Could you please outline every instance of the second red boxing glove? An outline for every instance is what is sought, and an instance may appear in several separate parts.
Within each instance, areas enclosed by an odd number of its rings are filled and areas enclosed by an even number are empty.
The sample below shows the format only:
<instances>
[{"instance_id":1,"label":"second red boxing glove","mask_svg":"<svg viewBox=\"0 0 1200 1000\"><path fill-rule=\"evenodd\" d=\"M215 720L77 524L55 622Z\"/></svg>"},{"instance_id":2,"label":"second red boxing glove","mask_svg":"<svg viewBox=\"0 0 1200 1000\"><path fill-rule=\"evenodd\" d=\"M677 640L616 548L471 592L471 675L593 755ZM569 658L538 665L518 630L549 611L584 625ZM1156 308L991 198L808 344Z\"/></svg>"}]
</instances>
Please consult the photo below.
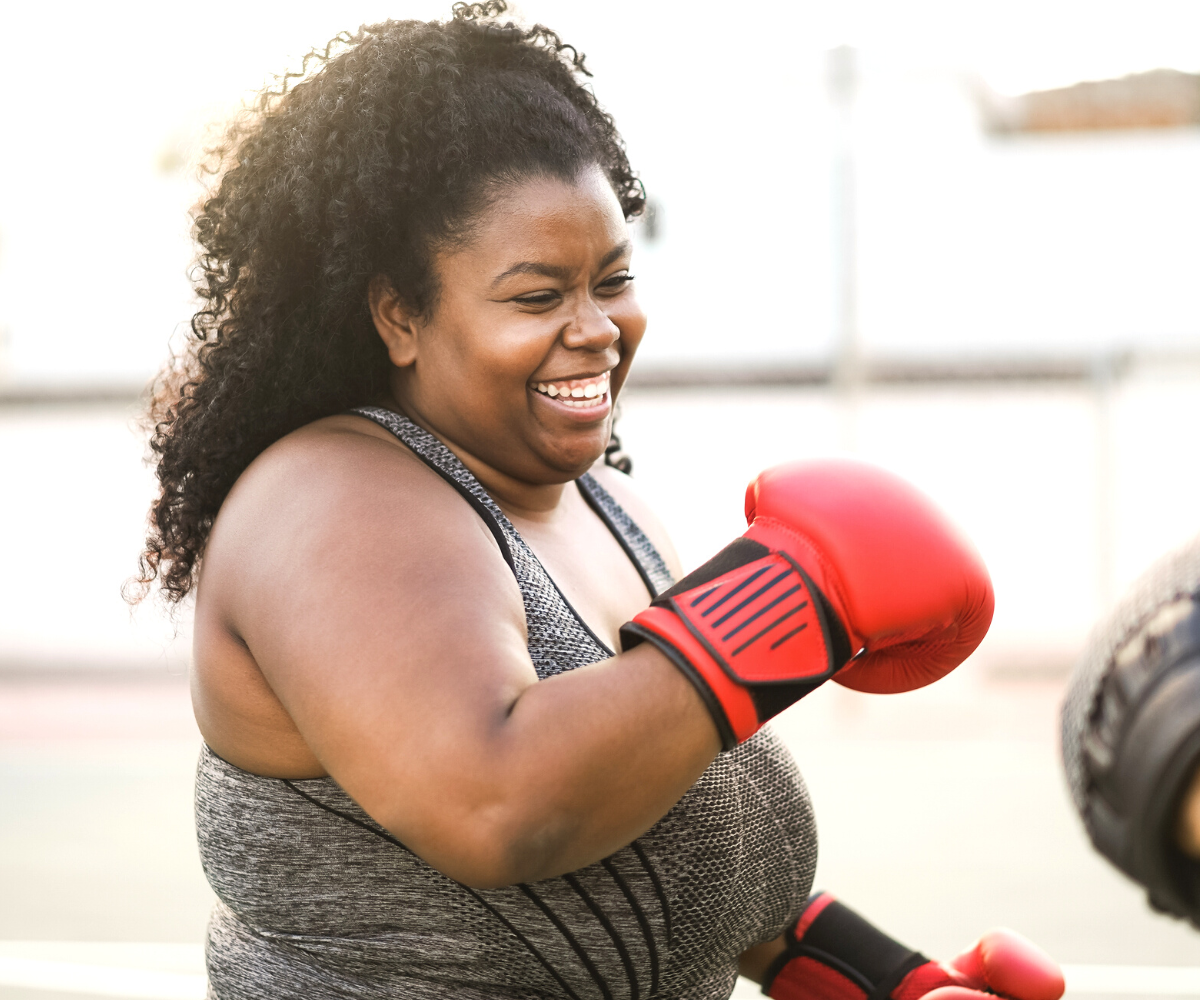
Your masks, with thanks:
<instances>
[{"instance_id":1,"label":"second red boxing glove","mask_svg":"<svg viewBox=\"0 0 1200 1000\"><path fill-rule=\"evenodd\" d=\"M930 960L889 937L828 893L817 893L784 935L785 949L765 972L762 992L776 1000L986 1000L991 993L1019 1000L1058 1000L1066 988L1061 970L1043 951L1012 930L991 930L963 954L944 964Z\"/></svg>"},{"instance_id":2,"label":"second red boxing glove","mask_svg":"<svg viewBox=\"0 0 1200 1000\"><path fill-rule=\"evenodd\" d=\"M878 692L907 690L930 683L962 662L982 639L990 623L993 601L990 579L977 553L926 497L898 477L860 462L828 460L778 466L761 474L747 490L748 532L669 590L621 629L626 651L642 641L652 641L694 683L713 716L726 750L750 737L767 720L833 676L850 687Z\"/></svg>"}]
</instances>

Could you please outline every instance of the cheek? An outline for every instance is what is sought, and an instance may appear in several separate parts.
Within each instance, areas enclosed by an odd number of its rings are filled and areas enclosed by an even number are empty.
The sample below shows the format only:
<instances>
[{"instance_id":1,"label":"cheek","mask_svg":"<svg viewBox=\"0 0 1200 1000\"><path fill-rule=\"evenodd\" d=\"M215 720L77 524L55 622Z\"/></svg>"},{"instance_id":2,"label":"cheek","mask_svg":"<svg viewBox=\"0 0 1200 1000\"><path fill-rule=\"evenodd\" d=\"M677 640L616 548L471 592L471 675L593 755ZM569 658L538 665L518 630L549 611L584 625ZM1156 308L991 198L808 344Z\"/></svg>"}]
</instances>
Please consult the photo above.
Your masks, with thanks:
<instances>
[{"instance_id":1,"label":"cheek","mask_svg":"<svg viewBox=\"0 0 1200 1000\"><path fill-rule=\"evenodd\" d=\"M521 317L516 320L486 324L476 339L474 345L474 365L500 392L519 384L523 386L541 365L556 341L557 327L535 317Z\"/></svg>"},{"instance_id":2,"label":"cheek","mask_svg":"<svg viewBox=\"0 0 1200 1000\"><path fill-rule=\"evenodd\" d=\"M622 298L621 302L609 310L609 317L621 332L621 339L627 352L631 352L637 348L645 332L647 324L647 316L634 295L630 294Z\"/></svg>"}]
</instances>

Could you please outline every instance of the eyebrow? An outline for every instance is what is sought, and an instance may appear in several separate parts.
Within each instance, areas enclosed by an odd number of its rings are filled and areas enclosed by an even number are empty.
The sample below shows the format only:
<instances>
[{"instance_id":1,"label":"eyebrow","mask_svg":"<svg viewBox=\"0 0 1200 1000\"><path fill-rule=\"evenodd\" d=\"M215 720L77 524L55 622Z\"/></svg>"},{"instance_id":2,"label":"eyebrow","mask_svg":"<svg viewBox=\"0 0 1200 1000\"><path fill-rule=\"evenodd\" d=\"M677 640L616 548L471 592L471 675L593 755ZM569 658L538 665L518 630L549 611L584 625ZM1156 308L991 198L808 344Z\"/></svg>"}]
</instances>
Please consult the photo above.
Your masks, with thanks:
<instances>
[{"instance_id":1,"label":"eyebrow","mask_svg":"<svg viewBox=\"0 0 1200 1000\"><path fill-rule=\"evenodd\" d=\"M532 261L525 261L514 265L503 272L492 281L493 288L509 277L521 274L531 274L558 280L565 280L571 274L571 269L567 267ZM606 268L630 250L631 243L627 240L615 246L606 253L600 263L600 269Z\"/></svg>"}]
</instances>

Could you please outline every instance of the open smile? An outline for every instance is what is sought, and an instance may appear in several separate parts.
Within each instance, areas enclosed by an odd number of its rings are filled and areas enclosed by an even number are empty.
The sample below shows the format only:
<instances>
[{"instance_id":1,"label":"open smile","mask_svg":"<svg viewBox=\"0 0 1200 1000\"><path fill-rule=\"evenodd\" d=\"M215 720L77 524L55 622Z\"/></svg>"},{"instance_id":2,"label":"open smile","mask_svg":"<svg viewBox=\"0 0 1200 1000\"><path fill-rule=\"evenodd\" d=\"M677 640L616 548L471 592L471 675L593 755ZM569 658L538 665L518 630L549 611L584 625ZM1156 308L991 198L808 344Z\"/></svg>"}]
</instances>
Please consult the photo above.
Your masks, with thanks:
<instances>
[{"instance_id":1,"label":"open smile","mask_svg":"<svg viewBox=\"0 0 1200 1000\"><path fill-rule=\"evenodd\" d=\"M609 372L587 378L535 383L532 387L536 392L555 400L560 404L576 409L590 409L603 406L608 403L609 389Z\"/></svg>"}]
</instances>

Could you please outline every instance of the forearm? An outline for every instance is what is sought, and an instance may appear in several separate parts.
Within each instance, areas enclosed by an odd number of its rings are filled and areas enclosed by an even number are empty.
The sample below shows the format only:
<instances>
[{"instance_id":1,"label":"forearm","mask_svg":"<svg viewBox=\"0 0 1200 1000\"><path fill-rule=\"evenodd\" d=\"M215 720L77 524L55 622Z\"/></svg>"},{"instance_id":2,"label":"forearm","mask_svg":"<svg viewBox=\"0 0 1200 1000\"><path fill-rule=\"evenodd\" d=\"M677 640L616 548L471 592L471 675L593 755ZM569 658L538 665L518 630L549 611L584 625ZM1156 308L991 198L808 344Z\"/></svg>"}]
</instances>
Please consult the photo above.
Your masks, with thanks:
<instances>
[{"instance_id":1,"label":"forearm","mask_svg":"<svg viewBox=\"0 0 1200 1000\"><path fill-rule=\"evenodd\" d=\"M525 832L514 837L514 866L525 879L559 874L599 860L630 842L658 821L685 793L714 759L721 746L711 716L692 685L660 652L640 649L542 682L526 690L513 707L503 735L504 757L513 762L514 798L533 823L516 822Z\"/></svg>"},{"instance_id":2,"label":"forearm","mask_svg":"<svg viewBox=\"0 0 1200 1000\"><path fill-rule=\"evenodd\" d=\"M1192 776L1183 797L1177 817L1175 834L1177 844L1184 853L1193 858L1200 859L1200 767L1197 767Z\"/></svg>"},{"instance_id":3,"label":"forearm","mask_svg":"<svg viewBox=\"0 0 1200 1000\"><path fill-rule=\"evenodd\" d=\"M597 861L647 830L683 795L717 753L752 737L767 720L835 675L862 691L900 691L930 683L963 660L983 637L992 612L991 584L982 563L928 499L891 475L858 464L833 462L781 466L765 473L751 486L747 532L663 594L620 630L626 654L539 682L528 673L499 670L488 652L455 665L456 676L480 679L473 711L457 719L459 742L446 744L419 801L437 801L438 789L468 782L465 818L426 817L420 822L447 826L422 840L439 853L457 828L477 829L482 867L467 865L454 877L509 882L552 876ZM888 552L888 572L879 571L878 553Z\"/></svg>"},{"instance_id":4,"label":"forearm","mask_svg":"<svg viewBox=\"0 0 1200 1000\"><path fill-rule=\"evenodd\" d=\"M742 953L739 957L739 974L753 982L761 984L768 969L786 950L786 942L784 934L770 940L753 946Z\"/></svg>"},{"instance_id":5,"label":"forearm","mask_svg":"<svg viewBox=\"0 0 1200 1000\"><path fill-rule=\"evenodd\" d=\"M448 745L440 751L457 774L443 774L441 807L414 827L411 816L376 817L434 867L467 884L483 887L533 881L571 871L602 859L643 834L677 802L717 755L721 745L711 717L692 684L653 647L645 646L623 655L532 684L494 708L490 724L470 727L453 752Z\"/></svg>"},{"instance_id":6,"label":"forearm","mask_svg":"<svg viewBox=\"0 0 1200 1000\"><path fill-rule=\"evenodd\" d=\"M330 696L330 666L303 649L327 683L309 685L309 700L286 705L300 730L327 738L312 751L368 812L437 869L471 885L499 885L550 877L600 860L645 832L683 796L720 750L750 739L766 721L834 676L863 691L903 691L929 683L960 663L984 635L992 612L991 585L981 561L928 499L894 476L856 463L827 462L779 466L758 477L748 495L748 531L655 600L621 629L624 654L539 681L528 656L524 617L516 600L499 602L492 615L463 620L460 602L429 604L411 625L399 669L360 671L357 691L337 672L338 705ZM496 595L518 596L508 580L496 580ZM879 553L888 553L886 572L880 571Z\"/></svg>"}]
</instances>

